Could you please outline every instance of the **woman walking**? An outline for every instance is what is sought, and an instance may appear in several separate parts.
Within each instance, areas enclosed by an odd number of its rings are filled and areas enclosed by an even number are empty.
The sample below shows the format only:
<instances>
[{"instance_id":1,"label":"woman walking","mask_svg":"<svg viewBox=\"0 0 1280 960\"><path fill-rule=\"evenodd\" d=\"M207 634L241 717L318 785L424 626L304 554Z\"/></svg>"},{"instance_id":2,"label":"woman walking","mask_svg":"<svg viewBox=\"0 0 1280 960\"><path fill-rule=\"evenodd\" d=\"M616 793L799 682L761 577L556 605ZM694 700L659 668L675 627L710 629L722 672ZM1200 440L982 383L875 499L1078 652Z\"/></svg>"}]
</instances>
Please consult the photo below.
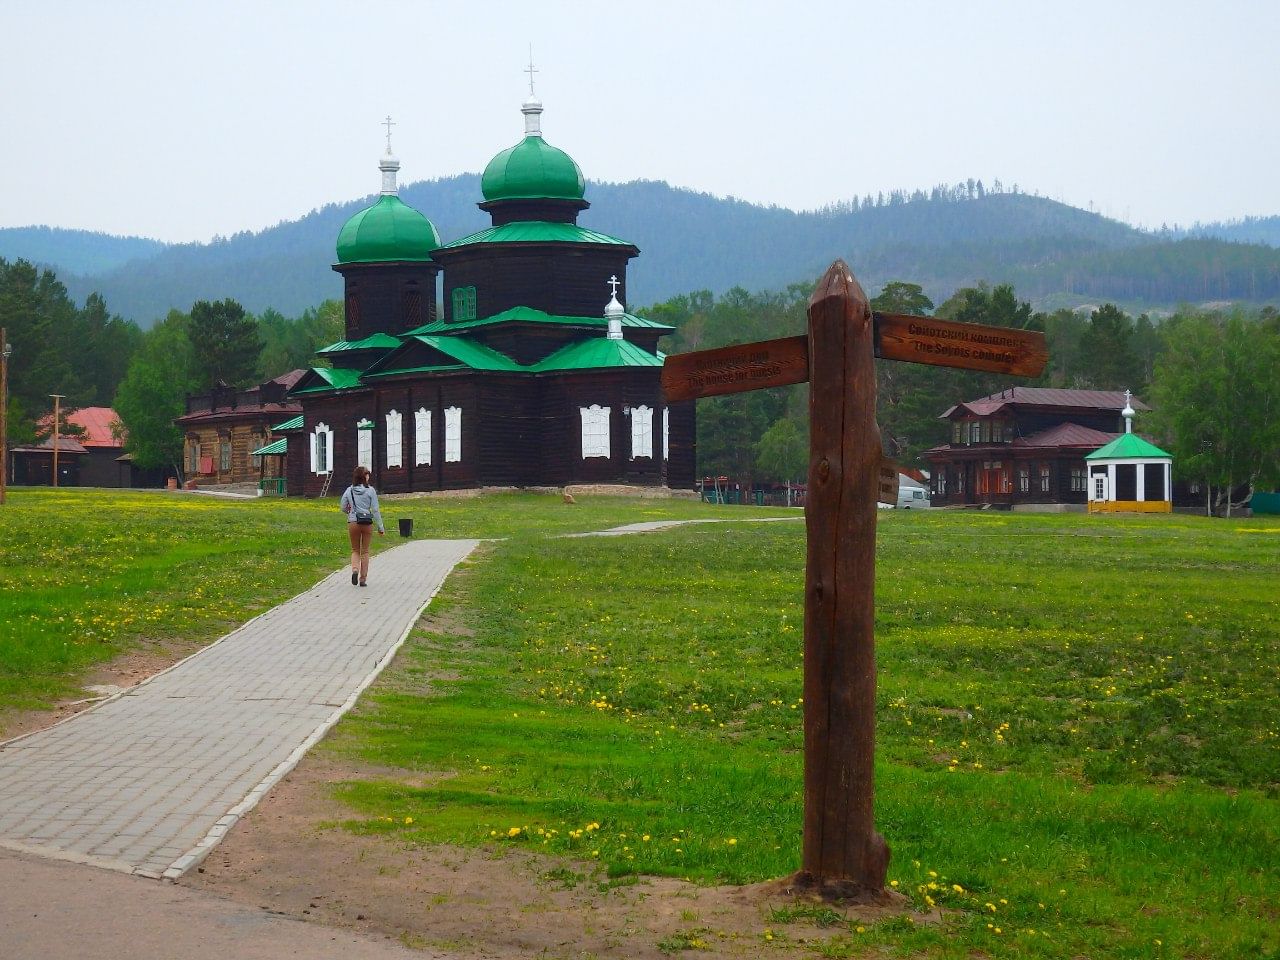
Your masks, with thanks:
<instances>
[{"instance_id":1,"label":"woman walking","mask_svg":"<svg viewBox=\"0 0 1280 960\"><path fill-rule=\"evenodd\" d=\"M352 485L347 488L341 499L341 508L347 516L349 537L351 548L351 585L367 586L370 544L375 523L379 535L386 535L375 489L367 483L370 479L369 470L363 466L357 466L354 471Z\"/></svg>"}]
</instances>

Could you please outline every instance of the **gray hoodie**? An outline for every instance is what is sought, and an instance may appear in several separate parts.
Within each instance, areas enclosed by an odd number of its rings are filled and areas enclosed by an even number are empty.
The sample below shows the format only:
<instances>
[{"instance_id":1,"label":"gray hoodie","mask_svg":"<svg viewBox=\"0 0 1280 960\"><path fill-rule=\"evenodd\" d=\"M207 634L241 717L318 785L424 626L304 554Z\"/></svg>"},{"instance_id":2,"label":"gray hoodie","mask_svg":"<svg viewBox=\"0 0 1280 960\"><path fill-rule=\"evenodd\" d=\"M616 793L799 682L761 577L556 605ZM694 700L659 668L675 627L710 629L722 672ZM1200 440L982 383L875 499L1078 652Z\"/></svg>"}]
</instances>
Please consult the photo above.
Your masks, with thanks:
<instances>
[{"instance_id":1,"label":"gray hoodie","mask_svg":"<svg viewBox=\"0 0 1280 960\"><path fill-rule=\"evenodd\" d=\"M347 515L349 522L355 522L357 510L362 510L371 514L379 532L384 533L384 526L375 489L371 486L362 485L358 486L349 486L343 494L341 500L341 508Z\"/></svg>"}]
</instances>

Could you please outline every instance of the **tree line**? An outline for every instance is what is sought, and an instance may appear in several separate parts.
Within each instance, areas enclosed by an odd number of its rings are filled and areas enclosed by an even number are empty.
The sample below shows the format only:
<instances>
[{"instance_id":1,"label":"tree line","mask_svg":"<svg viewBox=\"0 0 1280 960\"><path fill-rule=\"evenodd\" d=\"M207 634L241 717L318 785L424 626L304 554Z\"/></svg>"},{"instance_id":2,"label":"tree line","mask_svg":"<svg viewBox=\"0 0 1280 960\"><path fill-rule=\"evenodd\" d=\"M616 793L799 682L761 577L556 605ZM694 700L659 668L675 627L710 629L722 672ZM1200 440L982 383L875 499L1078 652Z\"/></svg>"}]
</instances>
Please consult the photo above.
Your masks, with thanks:
<instances>
[{"instance_id":1,"label":"tree line","mask_svg":"<svg viewBox=\"0 0 1280 960\"><path fill-rule=\"evenodd\" d=\"M950 406L1018 384L1092 390L1133 390L1155 409L1138 427L1156 437L1175 457L1178 475L1214 486L1220 496L1242 484L1275 489L1280 483L1280 312L1271 306L1256 310L1211 311L1183 308L1159 322L1144 313L1135 317L1111 303L1086 312L1064 309L1037 312L1008 285L962 287L936 307L919 284L892 280L871 301L873 309L1045 332L1050 360L1043 375L1033 381L980 372L876 360L878 420L886 453L904 465L925 465L923 451L948 441L948 425L938 417ZM795 385L701 400L698 421L698 468L702 476L729 476L740 482L803 482L808 464L807 386ZM737 288L718 298L705 291L673 298L649 308L646 315L678 328L662 345L669 353L803 334L811 284L792 284L783 291L755 294Z\"/></svg>"},{"instance_id":2,"label":"tree line","mask_svg":"<svg viewBox=\"0 0 1280 960\"><path fill-rule=\"evenodd\" d=\"M316 365L315 350L343 337L342 306L329 300L290 319L269 307L255 317L234 300L196 301L188 311L173 310L149 331L110 313L102 296L91 292L79 308L53 272L20 259L11 263L0 257L0 327L5 327L10 345L8 426L10 444L38 442L48 436L47 416L52 410L51 394L63 395L65 412L88 406L113 406L128 432L128 449L141 467L164 467L177 460L182 439L171 420L185 412L185 395L208 392L218 382L242 389L290 370Z\"/></svg>"}]
</instances>

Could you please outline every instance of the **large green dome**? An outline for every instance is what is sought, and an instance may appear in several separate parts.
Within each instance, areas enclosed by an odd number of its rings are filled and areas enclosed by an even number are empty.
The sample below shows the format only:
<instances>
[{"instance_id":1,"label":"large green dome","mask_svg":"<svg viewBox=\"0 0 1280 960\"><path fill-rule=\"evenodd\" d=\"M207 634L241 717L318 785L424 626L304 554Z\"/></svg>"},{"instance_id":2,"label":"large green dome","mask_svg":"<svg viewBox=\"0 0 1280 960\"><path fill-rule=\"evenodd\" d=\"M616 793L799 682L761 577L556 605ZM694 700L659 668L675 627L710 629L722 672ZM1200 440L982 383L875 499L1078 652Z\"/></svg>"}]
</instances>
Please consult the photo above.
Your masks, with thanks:
<instances>
[{"instance_id":1,"label":"large green dome","mask_svg":"<svg viewBox=\"0 0 1280 960\"><path fill-rule=\"evenodd\" d=\"M527 135L520 143L501 152L490 161L482 176L482 192L486 201L513 199L549 199L582 200L585 190L585 180L576 162L564 151L550 145L539 135Z\"/></svg>"},{"instance_id":2,"label":"large green dome","mask_svg":"<svg viewBox=\"0 0 1280 960\"><path fill-rule=\"evenodd\" d=\"M339 263L358 263L400 261L431 261L430 251L442 245L434 224L422 214L405 204L395 194L385 194L374 204L351 217L342 228L337 238L337 255Z\"/></svg>"}]
</instances>

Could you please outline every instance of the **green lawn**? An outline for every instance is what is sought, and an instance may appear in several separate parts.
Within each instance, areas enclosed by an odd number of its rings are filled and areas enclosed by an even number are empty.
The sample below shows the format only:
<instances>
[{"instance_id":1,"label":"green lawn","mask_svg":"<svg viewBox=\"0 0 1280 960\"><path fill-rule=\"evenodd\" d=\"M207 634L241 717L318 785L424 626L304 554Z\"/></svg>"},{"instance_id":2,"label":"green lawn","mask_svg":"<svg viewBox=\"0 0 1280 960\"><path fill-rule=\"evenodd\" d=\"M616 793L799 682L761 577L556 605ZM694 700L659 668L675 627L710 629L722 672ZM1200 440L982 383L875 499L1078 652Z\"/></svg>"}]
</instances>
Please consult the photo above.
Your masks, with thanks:
<instances>
[{"instance_id":1,"label":"green lawn","mask_svg":"<svg viewBox=\"0 0 1280 960\"><path fill-rule=\"evenodd\" d=\"M877 819L894 852L889 877L918 904L947 907L946 923L927 927L900 920L858 929L836 922L821 955L1105 957L1254 957L1280 954L1280 523L1263 521L896 512L881 514L877 628L881 674ZM799 865L801 795L801 605L804 534L799 524L691 528L627 538L555 540L526 536L492 546L448 586L432 611L469 629L416 633L392 672L338 729L333 748L385 766L452 774L421 788L381 778L342 785L356 831L392 834L411 843L513 844L600 861L615 877L637 872L742 882L784 875ZM786 942L786 912L771 920L775 943Z\"/></svg>"},{"instance_id":2,"label":"green lawn","mask_svg":"<svg viewBox=\"0 0 1280 960\"><path fill-rule=\"evenodd\" d=\"M5 709L43 707L75 690L87 670L142 641L210 641L265 609L297 594L345 562L345 525L335 501L276 500L242 501L172 493L80 490L10 489L8 503L0 507L0 737ZM374 539L375 550L397 543L395 519L413 516L416 535L446 537L528 537L661 518L723 515L727 508L674 500L628 501L611 498L585 498L571 507L549 496L503 495L478 498L421 498L383 502L388 537Z\"/></svg>"}]
</instances>

